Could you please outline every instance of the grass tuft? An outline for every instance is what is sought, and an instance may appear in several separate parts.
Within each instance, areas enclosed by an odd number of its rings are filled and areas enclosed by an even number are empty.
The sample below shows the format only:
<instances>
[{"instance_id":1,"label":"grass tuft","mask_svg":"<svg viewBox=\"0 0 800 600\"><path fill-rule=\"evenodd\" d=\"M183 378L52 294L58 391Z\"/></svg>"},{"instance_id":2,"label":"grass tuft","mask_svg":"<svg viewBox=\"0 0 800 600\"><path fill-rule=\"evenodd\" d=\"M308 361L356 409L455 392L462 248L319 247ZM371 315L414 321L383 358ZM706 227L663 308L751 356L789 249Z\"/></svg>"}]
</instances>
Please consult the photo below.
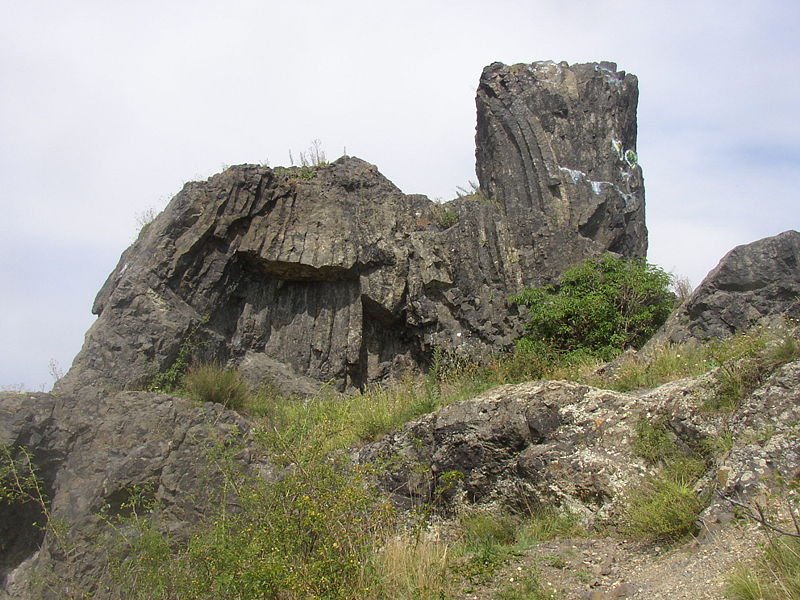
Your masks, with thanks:
<instances>
[{"instance_id":1,"label":"grass tuft","mask_svg":"<svg viewBox=\"0 0 800 600\"><path fill-rule=\"evenodd\" d=\"M578 537L586 535L586 531L582 524L578 515L564 510L551 507L541 507L531 512L522 522L517 535L518 546L531 547L539 543L563 537Z\"/></svg>"},{"instance_id":2,"label":"grass tuft","mask_svg":"<svg viewBox=\"0 0 800 600\"><path fill-rule=\"evenodd\" d=\"M674 542L696 531L696 522L699 514L705 506L705 500L695 492L691 480L661 474L647 478L631 491L626 509L624 529L632 537L651 542Z\"/></svg>"},{"instance_id":3,"label":"grass tuft","mask_svg":"<svg viewBox=\"0 0 800 600\"><path fill-rule=\"evenodd\" d=\"M780 537L771 539L764 552L753 567L741 565L730 575L726 592L728 597L733 600L800 600L800 538Z\"/></svg>"},{"instance_id":4,"label":"grass tuft","mask_svg":"<svg viewBox=\"0 0 800 600\"><path fill-rule=\"evenodd\" d=\"M381 583L382 597L404 600L436 600L451 597L455 590L454 582L449 572L448 547L442 543L420 537L416 538L404 535L389 538L377 556L377 568L381 574Z\"/></svg>"},{"instance_id":5,"label":"grass tuft","mask_svg":"<svg viewBox=\"0 0 800 600\"><path fill-rule=\"evenodd\" d=\"M238 372L215 362L192 366L183 378L183 388L190 398L202 402L212 402L221 404L230 409L239 410L247 404L250 394L247 386Z\"/></svg>"}]
</instances>

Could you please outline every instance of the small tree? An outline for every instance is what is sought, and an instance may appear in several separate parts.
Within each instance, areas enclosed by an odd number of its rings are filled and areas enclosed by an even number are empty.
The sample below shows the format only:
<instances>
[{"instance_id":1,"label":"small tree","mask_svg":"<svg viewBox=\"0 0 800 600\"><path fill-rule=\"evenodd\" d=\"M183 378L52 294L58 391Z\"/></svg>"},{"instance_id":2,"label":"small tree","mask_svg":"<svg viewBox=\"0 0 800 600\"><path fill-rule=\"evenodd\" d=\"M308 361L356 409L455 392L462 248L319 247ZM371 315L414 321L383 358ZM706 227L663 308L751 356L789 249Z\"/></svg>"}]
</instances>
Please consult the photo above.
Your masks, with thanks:
<instances>
[{"instance_id":1,"label":"small tree","mask_svg":"<svg viewBox=\"0 0 800 600\"><path fill-rule=\"evenodd\" d=\"M557 354L590 353L607 361L628 347L639 348L663 324L675 305L675 296L670 290L671 276L660 268L638 259L625 259L607 254L599 258L590 259L565 271L557 284L534 289L528 288L510 299L514 303L527 306L531 311L525 338L543 343Z\"/></svg>"}]
</instances>

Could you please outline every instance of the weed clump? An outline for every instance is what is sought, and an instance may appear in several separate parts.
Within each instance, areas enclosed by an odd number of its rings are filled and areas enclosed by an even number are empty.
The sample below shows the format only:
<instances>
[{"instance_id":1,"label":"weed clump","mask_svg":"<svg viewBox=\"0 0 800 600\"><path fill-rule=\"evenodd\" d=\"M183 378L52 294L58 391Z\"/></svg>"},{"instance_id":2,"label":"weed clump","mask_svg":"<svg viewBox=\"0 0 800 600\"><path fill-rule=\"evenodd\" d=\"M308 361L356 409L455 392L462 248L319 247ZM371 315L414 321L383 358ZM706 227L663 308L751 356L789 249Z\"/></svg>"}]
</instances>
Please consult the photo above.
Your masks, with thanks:
<instances>
[{"instance_id":1,"label":"weed clump","mask_svg":"<svg viewBox=\"0 0 800 600\"><path fill-rule=\"evenodd\" d=\"M202 402L211 402L221 404L229 409L238 410L245 406L248 401L250 394L246 384L237 370L225 367L219 363L212 362L197 365L190 368L183 378L183 389L192 399Z\"/></svg>"},{"instance_id":2,"label":"weed clump","mask_svg":"<svg viewBox=\"0 0 800 600\"><path fill-rule=\"evenodd\" d=\"M800 537L779 537L771 540L766 546L763 554L753 567L739 566L729 577L726 595L733 600L800 600Z\"/></svg>"},{"instance_id":3,"label":"weed clump","mask_svg":"<svg viewBox=\"0 0 800 600\"><path fill-rule=\"evenodd\" d=\"M697 518L705 504L705 500L696 494L690 479L676 478L663 474L649 477L641 484L632 490L626 512L625 530L632 536L649 541L676 541L695 531Z\"/></svg>"},{"instance_id":4,"label":"weed clump","mask_svg":"<svg viewBox=\"0 0 800 600\"><path fill-rule=\"evenodd\" d=\"M636 538L651 541L674 542L695 531L697 519L707 502L707 496L697 493L695 486L707 469L702 455L690 448L680 446L665 422L642 419L637 426L633 446L634 454L642 458L650 465L656 467L657 471L631 490L625 509L623 528L628 534Z\"/></svg>"}]
</instances>

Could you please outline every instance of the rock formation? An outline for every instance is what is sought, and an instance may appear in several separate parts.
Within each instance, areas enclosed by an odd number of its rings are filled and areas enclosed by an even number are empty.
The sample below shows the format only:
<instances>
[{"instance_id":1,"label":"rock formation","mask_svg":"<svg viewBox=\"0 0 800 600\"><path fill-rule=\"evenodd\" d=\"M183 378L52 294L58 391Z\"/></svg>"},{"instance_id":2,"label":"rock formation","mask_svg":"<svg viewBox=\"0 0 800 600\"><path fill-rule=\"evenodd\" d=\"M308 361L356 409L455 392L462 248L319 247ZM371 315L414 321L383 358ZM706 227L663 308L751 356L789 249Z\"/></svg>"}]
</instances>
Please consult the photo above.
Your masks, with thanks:
<instances>
[{"instance_id":1,"label":"rock formation","mask_svg":"<svg viewBox=\"0 0 800 600\"><path fill-rule=\"evenodd\" d=\"M314 382L333 380L341 388L358 388L403 369L424 365L433 347L462 348L468 352L507 347L519 333L520 320L505 299L523 286L547 282L573 263L608 250L627 256L644 256L647 249L641 171L635 160L637 78L618 71L613 63L574 65L547 63L508 66L493 64L484 71L478 92L477 169L481 192L441 205L417 195L404 195L371 164L346 156L328 165L284 169L245 165L234 167L204 182L189 183L125 253L96 298L92 311L98 315L71 370L55 389L63 393L91 387L97 392L140 388L172 366L182 351L240 365L256 385L266 377L298 392L314 388Z\"/></svg>"},{"instance_id":2,"label":"rock formation","mask_svg":"<svg viewBox=\"0 0 800 600\"><path fill-rule=\"evenodd\" d=\"M643 180L636 153L638 84L636 76L617 71L617 64L605 62L569 66L565 63L541 62L506 66L496 62L484 70L477 93L478 116L476 142L477 172L482 192L500 202L527 282L546 282L588 256L607 249L625 256L644 257L647 249L647 234L645 229Z\"/></svg>"},{"instance_id":3,"label":"rock formation","mask_svg":"<svg viewBox=\"0 0 800 600\"><path fill-rule=\"evenodd\" d=\"M784 478L792 481L800 470L800 454L795 443L800 433L800 361L783 366L743 401L733 414L709 411L703 404L715 388L711 374L669 383L645 393L626 394L563 381L540 381L500 387L467 401L451 405L406 425L403 429L358 451L358 458L385 466L382 486L405 506L433 501L445 507L456 499L474 503L501 503L524 508L561 505L582 516L589 524L600 525L618 519L630 490L652 469L633 451L635 433L639 420L663 421L679 446L701 448L723 435L731 436L733 448L711 464L697 491L715 492L744 501ZM700 519L705 528L714 528L719 521L731 518L732 506L719 496L712 498Z\"/></svg>"},{"instance_id":4,"label":"rock formation","mask_svg":"<svg viewBox=\"0 0 800 600\"><path fill-rule=\"evenodd\" d=\"M45 516L40 502L22 499L8 504L0 500L0 598L82 598L98 589L106 570L108 548L101 543L111 520L131 509L126 505L134 494L144 493L162 508L159 518L172 534L187 533L186 524L198 522L211 483L218 479L211 455L213 448L236 441L246 449L247 424L237 414L212 404L199 406L189 401L146 392L124 392L106 397L0 393L0 448L27 449L41 484L41 493L49 514ZM246 451L238 455L239 464L250 465L253 459ZM39 524L49 521L53 528L47 536ZM27 460L19 454L23 467Z\"/></svg>"},{"instance_id":5,"label":"rock formation","mask_svg":"<svg viewBox=\"0 0 800 600\"><path fill-rule=\"evenodd\" d=\"M687 300L671 317L648 345L651 346L661 341L681 342L690 339L705 340L723 338L781 316L800 318L800 233L790 230L775 236L737 247L730 251L708 275Z\"/></svg>"}]
</instances>

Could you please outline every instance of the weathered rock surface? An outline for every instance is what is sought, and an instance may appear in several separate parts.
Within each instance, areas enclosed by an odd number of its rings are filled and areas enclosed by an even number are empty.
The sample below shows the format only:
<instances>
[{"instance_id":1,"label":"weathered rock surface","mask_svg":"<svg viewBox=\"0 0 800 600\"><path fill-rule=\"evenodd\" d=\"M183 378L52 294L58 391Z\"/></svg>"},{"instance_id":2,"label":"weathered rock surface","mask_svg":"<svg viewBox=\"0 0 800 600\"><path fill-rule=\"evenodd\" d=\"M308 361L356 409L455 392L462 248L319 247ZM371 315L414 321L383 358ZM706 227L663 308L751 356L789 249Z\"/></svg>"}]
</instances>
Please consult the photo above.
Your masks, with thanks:
<instances>
[{"instance_id":1,"label":"weathered rock surface","mask_svg":"<svg viewBox=\"0 0 800 600\"><path fill-rule=\"evenodd\" d=\"M506 67L495 63L484 72L478 93L477 168L484 192L439 206L423 196L405 195L370 164L348 156L326 166L283 169L246 165L234 167L204 182L189 183L124 254L98 295L92 310L98 315L73 366L55 390L68 393L90 386L98 392L143 387L156 373L169 368L187 344L196 355L248 366L251 380L269 376L294 389L294 375L304 378L298 388L308 389L308 383L333 380L341 388L356 388L407 368L425 364L433 346L500 349L509 345L519 332L520 320L505 299L523 286L546 282L576 261L610 250L628 256L644 256L646 248L641 170L632 158L636 139L636 78L617 71L612 63L581 65L539 63Z\"/></svg>"},{"instance_id":2,"label":"weathered rock surface","mask_svg":"<svg viewBox=\"0 0 800 600\"><path fill-rule=\"evenodd\" d=\"M709 274L686 301L668 320L649 345L664 341L679 342L692 338L700 341L723 338L781 316L800 318L800 233L790 230L775 236L737 247L730 251Z\"/></svg>"},{"instance_id":3,"label":"weathered rock surface","mask_svg":"<svg viewBox=\"0 0 800 600\"><path fill-rule=\"evenodd\" d=\"M214 449L234 442L243 444L238 459L243 465L257 466L244 443L248 427L239 416L216 405L199 406L188 401L152 393L124 392L103 398L41 394L0 394L0 446L28 449L42 486L43 499L47 502L52 529L46 533L33 523L48 522L36 502L17 502L0 506L0 598L70 598L103 597L102 587L107 561L103 535L108 532L108 520L124 512L132 494L146 492L159 506L158 520L169 532L178 535L190 524L198 521L218 475L211 457Z\"/></svg>"},{"instance_id":4,"label":"weathered rock surface","mask_svg":"<svg viewBox=\"0 0 800 600\"><path fill-rule=\"evenodd\" d=\"M499 503L519 506L562 505L582 515L589 524L617 521L630 489L652 469L632 450L637 425L641 419L663 421L679 446L696 449L710 446L725 434L733 437L732 449L715 457L698 485L706 493L720 488L728 496L744 501L782 479L795 480L800 474L800 456L795 441L800 438L800 361L782 367L742 403L733 416L704 409L703 402L715 391L710 375L673 382L645 393L629 394L591 388L570 382L535 382L504 386L421 418L393 434L358 451L359 461L376 462L385 468L382 485L402 507L435 500L446 506L459 499L472 503ZM700 518L709 527L731 515L731 504L717 498Z\"/></svg>"},{"instance_id":5,"label":"weathered rock surface","mask_svg":"<svg viewBox=\"0 0 800 600\"><path fill-rule=\"evenodd\" d=\"M617 64L607 62L573 65L549 62L506 66L497 62L484 69L477 94L477 125L476 146L477 172L482 192L500 202L524 274L538 283L546 282L589 255L606 249L627 256L645 257L647 240L644 216L644 189L636 154L638 83L636 76L617 71Z\"/></svg>"}]
</instances>

